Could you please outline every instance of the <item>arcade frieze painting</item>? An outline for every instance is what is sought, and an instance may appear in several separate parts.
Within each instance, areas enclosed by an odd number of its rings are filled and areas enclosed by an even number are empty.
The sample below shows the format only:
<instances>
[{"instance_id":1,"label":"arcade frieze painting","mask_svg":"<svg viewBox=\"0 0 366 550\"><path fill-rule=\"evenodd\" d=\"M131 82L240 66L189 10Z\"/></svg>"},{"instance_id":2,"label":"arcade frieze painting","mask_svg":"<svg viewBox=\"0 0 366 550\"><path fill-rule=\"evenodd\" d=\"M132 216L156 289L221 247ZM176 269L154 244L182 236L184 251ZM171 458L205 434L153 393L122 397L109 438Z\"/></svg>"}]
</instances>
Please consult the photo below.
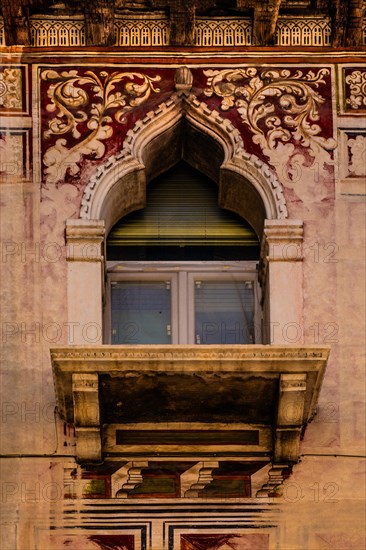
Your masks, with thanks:
<instances>
[{"instance_id":1,"label":"arcade frieze painting","mask_svg":"<svg viewBox=\"0 0 366 550\"><path fill-rule=\"evenodd\" d=\"M112 535L102 534L90 534L84 531L83 533L77 534L72 533L64 534L55 534L44 533L39 548L57 548L60 550L141 550L141 543L136 546L135 536L127 534Z\"/></svg>"},{"instance_id":2,"label":"arcade frieze painting","mask_svg":"<svg viewBox=\"0 0 366 550\"><path fill-rule=\"evenodd\" d=\"M121 150L128 130L132 128L150 112L156 110L175 93L175 70L162 68L158 70L108 67L104 69L94 68L42 68L40 85L42 102L42 153L44 181L46 185L65 181L83 189L87 181L85 167L89 178L98 165ZM218 111L223 118L228 118L241 133L247 151L258 156L278 172L285 173L291 181L294 162L306 167L313 166L316 157L321 169L330 171L332 152L336 145L333 135L331 104L331 71L327 68L266 68L249 66L238 69L213 70L192 69L193 83L187 102L195 97L213 111Z\"/></svg>"}]
</instances>

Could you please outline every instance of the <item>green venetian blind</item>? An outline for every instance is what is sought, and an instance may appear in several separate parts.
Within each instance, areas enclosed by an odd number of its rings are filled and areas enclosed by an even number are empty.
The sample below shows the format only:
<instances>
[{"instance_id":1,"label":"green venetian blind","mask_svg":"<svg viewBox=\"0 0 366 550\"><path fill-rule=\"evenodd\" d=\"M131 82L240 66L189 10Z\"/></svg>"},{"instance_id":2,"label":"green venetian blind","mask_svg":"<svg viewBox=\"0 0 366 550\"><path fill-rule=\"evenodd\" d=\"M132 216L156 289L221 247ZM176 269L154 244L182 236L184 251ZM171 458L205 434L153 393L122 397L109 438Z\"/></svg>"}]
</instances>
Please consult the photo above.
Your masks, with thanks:
<instances>
[{"instance_id":1,"label":"green venetian blind","mask_svg":"<svg viewBox=\"0 0 366 550\"><path fill-rule=\"evenodd\" d=\"M147 190L147 204L143 210L136 211L122 218L111 230L107 240L107 258L114 260L196 260L257 259L259 255L259 241L252 227L239 216L218 207L218 190L214 182L184 162L181 162L170 170L149 183Z\"/></svg>"}]
</instances>

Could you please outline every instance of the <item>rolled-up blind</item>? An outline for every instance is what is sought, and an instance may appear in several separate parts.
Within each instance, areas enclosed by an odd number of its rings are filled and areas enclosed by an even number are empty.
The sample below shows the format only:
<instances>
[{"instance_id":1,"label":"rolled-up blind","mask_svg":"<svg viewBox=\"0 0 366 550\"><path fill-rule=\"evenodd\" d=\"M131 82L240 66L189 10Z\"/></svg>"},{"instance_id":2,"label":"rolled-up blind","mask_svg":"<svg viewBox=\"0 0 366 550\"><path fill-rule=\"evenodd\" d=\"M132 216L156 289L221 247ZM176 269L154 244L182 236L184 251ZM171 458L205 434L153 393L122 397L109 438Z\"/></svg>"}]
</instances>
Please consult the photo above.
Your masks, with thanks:
<instances>
[{"instance_id":1,"label":"rolled-up blind","mask_svg":"<svg viewBox=\"0 0 366 550\"><path fill-rule=\"evenodd\" d=\"M259 243L255 232L247 222L234 213L218 208L218 193L217 186L208 178L192 168L187 164L182 162L149 184L147 190L147 200L146 207L142 210L134 212L121 219L112 229L108 237L107 244L110 251L119 247L213 247L258 247Z\"/></svg>"}]
</instances>

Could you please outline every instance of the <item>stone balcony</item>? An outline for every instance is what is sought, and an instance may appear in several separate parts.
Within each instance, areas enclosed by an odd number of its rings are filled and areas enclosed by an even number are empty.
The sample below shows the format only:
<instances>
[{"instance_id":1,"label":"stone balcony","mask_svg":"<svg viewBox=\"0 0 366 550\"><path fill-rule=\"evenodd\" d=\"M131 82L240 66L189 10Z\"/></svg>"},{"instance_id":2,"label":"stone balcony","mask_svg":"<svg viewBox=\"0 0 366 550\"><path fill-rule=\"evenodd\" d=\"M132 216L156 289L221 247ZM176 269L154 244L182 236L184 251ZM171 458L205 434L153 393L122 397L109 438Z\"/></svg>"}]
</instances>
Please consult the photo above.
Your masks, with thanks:
<instances>
[{"instance_id":1,"label":"stone balcony","mask_svg":"<svg viewBox=\"0 0 366 550\"><path fill-rule=\"evenodd\" d=\"M292 464L298 461L301 434L314 415L330 348L311 346L227 345L155 345L117 346L103 345L98 346L72 346L50 349L59 411L64 420L75 425L77 441L76 452L77 460L82 463L100 461L106 457L190 457L203 458L208 456L257 458L266 457L275 464Z\"/></svg>"}]
</instances>

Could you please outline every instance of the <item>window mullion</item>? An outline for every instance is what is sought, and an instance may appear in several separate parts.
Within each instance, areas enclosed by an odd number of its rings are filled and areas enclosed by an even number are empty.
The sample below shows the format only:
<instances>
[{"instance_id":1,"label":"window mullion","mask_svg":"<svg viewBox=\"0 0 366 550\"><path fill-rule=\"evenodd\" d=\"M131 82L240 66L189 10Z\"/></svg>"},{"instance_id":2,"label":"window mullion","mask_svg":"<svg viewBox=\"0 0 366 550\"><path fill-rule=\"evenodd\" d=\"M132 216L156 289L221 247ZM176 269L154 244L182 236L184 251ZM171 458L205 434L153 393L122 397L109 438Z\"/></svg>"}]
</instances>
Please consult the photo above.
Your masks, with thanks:
<instances>
[{"instance_id":1,"label":"window mullion","mask_svg":"<svg viewBox=\"0 0 366 550\"><path fill-rule=\"evenodd\" d=\"M195 273L190 272L187 276L187 314L188 336L188 344L194 344L198 342L196 342L195 319L195 291L194 287L195 281Z\"/></svg>"},{"instance_id":2,"label":"window mullion","mask_svg":"<svg viewBox=\"0 0 366 550\"><path fill-rule=\"evenodd\" d=\"M178 318L179 344L185 344L189 343L188 322L188 314L189 306L188 302L187 281L187 271L180 271L178 274Z\"/></svg>"}]
</instances>

